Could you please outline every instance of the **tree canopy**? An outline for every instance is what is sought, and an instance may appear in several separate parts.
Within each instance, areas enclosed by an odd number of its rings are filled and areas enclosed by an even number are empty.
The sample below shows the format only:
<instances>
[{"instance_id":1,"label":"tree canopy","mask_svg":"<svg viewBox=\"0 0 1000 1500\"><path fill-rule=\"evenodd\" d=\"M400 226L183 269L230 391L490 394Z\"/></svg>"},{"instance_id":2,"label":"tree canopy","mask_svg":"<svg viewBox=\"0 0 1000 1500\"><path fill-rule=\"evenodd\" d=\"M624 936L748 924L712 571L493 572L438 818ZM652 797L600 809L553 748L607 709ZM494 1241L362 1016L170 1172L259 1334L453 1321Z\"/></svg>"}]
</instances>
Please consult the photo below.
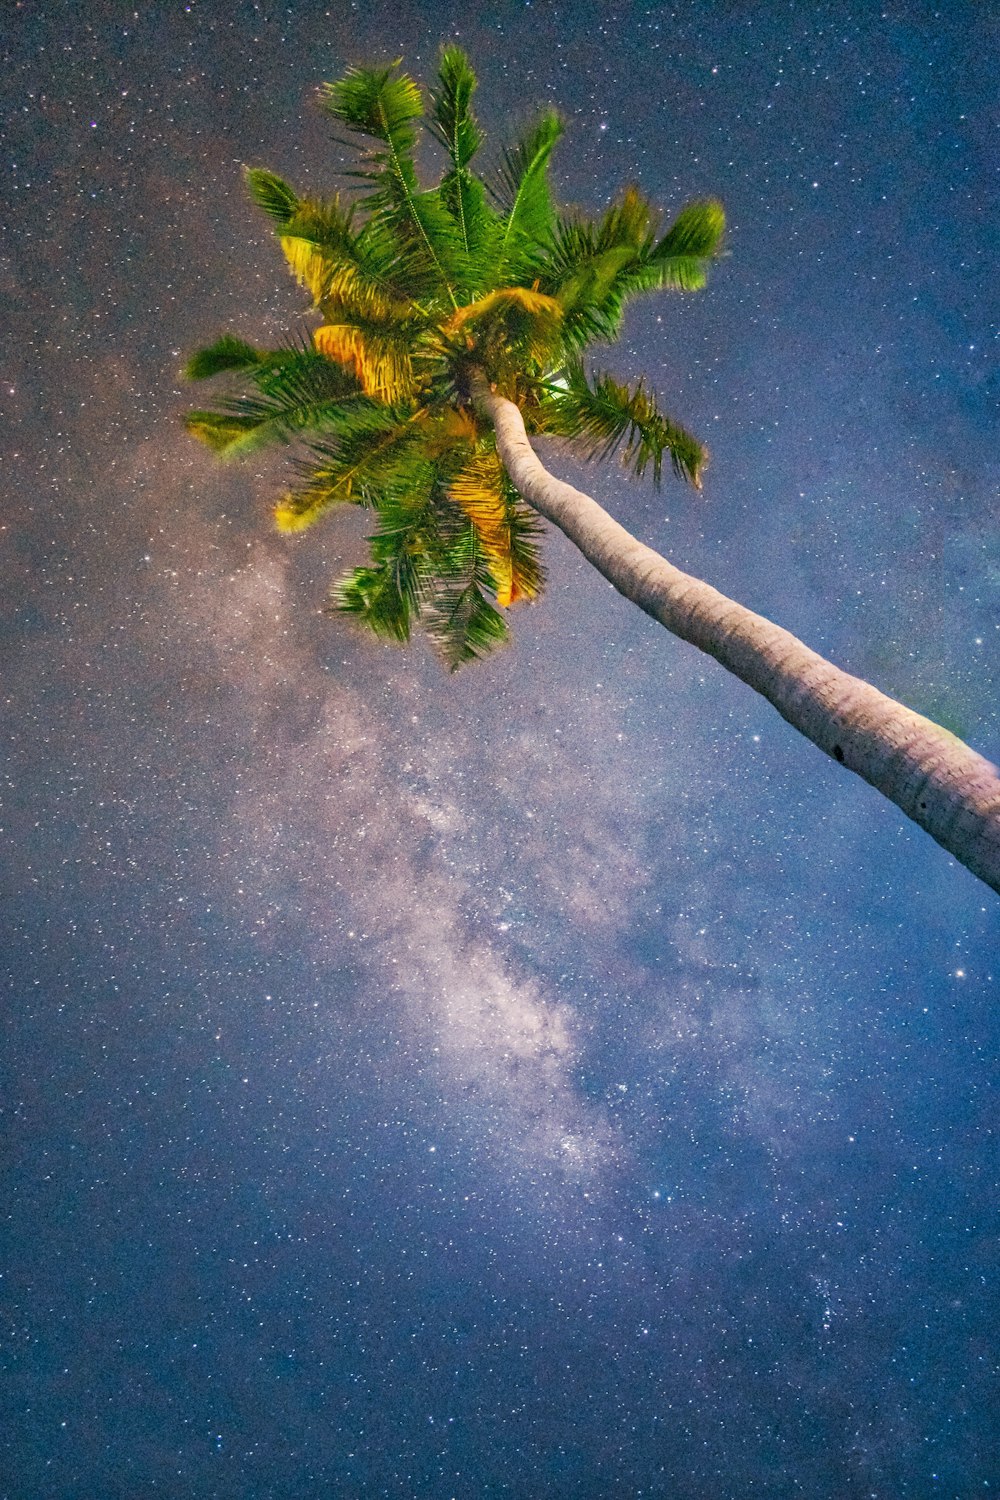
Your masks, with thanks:
<instances>
[{"instance_id":1,"label":"tree canopy","mask_svg":"<svg viewBox=\"0 0 1000 1500\"><path fill-rule=\"evenodd\" d=\"M565 127L549 109L481 175L474 168L484 137L472 105L477 79L461 48L445 46L429 101L401 67L354 67L320 90L320 105L347 133L354 155L350 190L322 199L302 196L285 180L261 166L246 169L249 196L270 219L287 262L319 318L275 349L262 349L228 333L194 355L185 369L190 378L223 377L227 387L213 407L188 413L187 429L218 453L233 458L273 443L294 443L296 482L278 501L274 516L281 531L298 532L343 503L364 506L375 514L369 561L335 583L331 604L386 638L405 642L418 622L451 668L482 655L507 638L506 610L538 595L544 584L538 518L518 495L471 393L477 377L518 406L529 434L571 439L589 456L620 454L632 471L661 483L665 461L677 476L699 487L707 453L701 443L668 415L642 381L631 387L588 365L588 349L617 339L628 302L646 292L700 289L723 240L724 212L715 199L691 203L664 229L658 211L631 185L596 219L560 209L553 196L549 165ZM435 187L422 186L414 163L420 125L443 148L443 172Z\"/></svg>"}]
</instances>

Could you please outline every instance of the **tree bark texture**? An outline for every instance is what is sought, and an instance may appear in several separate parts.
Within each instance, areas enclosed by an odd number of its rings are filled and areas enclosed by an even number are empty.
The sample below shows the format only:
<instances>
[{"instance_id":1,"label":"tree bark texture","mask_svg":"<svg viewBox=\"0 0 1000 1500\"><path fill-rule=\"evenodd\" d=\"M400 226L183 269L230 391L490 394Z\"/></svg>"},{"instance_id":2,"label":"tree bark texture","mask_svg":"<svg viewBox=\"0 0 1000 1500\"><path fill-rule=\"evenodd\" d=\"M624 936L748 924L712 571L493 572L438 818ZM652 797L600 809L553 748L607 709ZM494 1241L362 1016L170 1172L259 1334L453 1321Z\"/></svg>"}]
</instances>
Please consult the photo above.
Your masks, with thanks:
<instances>
[{"instance_id":1,"label":"tree bark texture","mask_svg":"<svg viewBox=\"0 0 1000 1500\"><path fill-rule=\"evenodd\" d=\"M793 726L829 756L870 783L992 889L1000 893L1000 773L996 767L949 732L830 663L787 631L678 569L635 538L590 497L548 473L530 446L518 407L489 388L482 376L474 379L473 396L493 422L499 454L513 483L524 499L565 534L616 589L676 635L708 654L764 697Z\"/></svg>"}]
</instances>

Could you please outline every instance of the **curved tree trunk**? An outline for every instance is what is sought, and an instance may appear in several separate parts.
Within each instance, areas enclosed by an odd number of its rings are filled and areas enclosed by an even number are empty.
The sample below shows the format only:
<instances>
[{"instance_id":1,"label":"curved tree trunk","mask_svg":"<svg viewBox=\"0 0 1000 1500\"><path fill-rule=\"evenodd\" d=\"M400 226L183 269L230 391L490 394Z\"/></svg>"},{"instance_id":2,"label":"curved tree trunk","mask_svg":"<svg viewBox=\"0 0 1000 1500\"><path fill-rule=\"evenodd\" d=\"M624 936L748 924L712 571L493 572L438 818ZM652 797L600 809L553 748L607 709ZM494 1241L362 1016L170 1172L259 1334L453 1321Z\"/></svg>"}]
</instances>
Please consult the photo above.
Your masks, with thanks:
<instances>
[{"instance_id":1,"label":"curved tree trunk","mask_svg":"<svg viewBox=\"0 0 1000 1500\"><path fill-rule=\"evenodd\" d=\"M491 390L480 375L473 382L473 396L493 421L499 453L517 490L538 512L561 530L616 589L677 636L701 649L766 698L786 720L831 757L869 782L989 886L1000 893L1000 771L948 731L831 664L788 632L680 570L631 535L588 496L549 474L530 447L518 407Z\"/></svg>"}]
</instances>

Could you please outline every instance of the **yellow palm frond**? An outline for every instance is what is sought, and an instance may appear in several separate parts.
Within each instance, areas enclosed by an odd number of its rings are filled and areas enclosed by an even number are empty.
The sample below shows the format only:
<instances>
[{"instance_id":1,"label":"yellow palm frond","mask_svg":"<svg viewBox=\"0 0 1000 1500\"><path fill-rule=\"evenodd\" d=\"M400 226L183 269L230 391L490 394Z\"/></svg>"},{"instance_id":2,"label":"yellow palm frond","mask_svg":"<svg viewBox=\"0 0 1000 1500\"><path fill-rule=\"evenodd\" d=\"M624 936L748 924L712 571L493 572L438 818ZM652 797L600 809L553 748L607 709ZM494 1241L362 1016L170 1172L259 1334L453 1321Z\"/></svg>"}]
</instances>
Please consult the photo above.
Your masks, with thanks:
<instances>
[{"instance_id":1,"label":"yellow palm frond","mask_svg":"<svg viewBox=\"0 0 1000 1500\"><path fill-rule=\"evenodd\" d=\"M429 456L438 458L457 445L473 446L478 440L479 432L473 414L467 407L447 408L433 423L426 439L426 450Z\"/></svg>"},{"instance_id":2,"label":"yellow palm frond","mask_svg":"<svg viewBox=\"0 0 1000 1500\"><path fill-rule=\"evenodd\" d=\"M352 369L365 394L388 403L403 399L413 392L413 373L409 354L401 342L385 335L360 328L350 323L324 324L313 332L315 348L326 357Z\"/></svg>"},{"instance_id":3,"label":"yellow palm frond","mask_svg":"<svg viewBox=\"0 0 1000 1500\"><path fill-rule=\"evenodd\" d=\"M564 310L556 299L531 288L513 286L497 289L471 303L457 309L443 326L445 335L464 335L471 348L477 333L489 343L499 333L504 343L519 348L532 360L544 364L559 336Z\"/></svg>"},{"instance_id":4,"label":"yellow palm frond","mask_svg":"<svg viewBox=\"0 0 1000 1500\"><path fill-rule=\"evenodd\" d=\"M328 280L328 264L326 255L317 243L310 239L293 235L280 236L281 247L291 270L297 282L309 291L315 303L320 302L325 293Z\"/></svg>"},{"instance_id":5,"label":"yellow palm frond","mask_svg":"<svg viewBox=\"0 0 1000 1500\"><path fill-rule=\"evenodd\" d=\"M471 303L457 309L445 326L446 332L456 332L468 324L478 322L504 312L515 309L550 326L558 324L562 316L562 308L556 299L535 290L516 286L497 289Z\"/></svg>"},{"instance_id":6,"label":"yellow palm frond","mask_svg":"<svg viewBox=\"0 0 1000 1500\"><path fill-rule=\"evenodd\" d=\"M518 565L518 560L512 552L511 505L504 469L495 449L476 452L449 484L448 495L473 524L496 586L497 603L506 609L520 599L534 597L538 590L535 575L528 576Z\"/></svg>"},{"instance_id":7,"label":"yellow palm frond","mask_svg":"<svg viewBox=\"0 0 1000 1500\"><path fill-rule=\"evenodd\" d=\"M279 241L293 275L299 284L308 290L315 304L322 307L327 318L332 316L331 308L342 306L353 314L380 321L402 323L413 318L420 310L416 303L392 295L348 256L305 236L283 235Z\"/></svg>"},{"instance_id":8,"label":"yellow palm frond","mask_svg":"<svg viewBox=\"0 0 1000 1500\"><path fill-rule=\"evenodd\" d=\"M327 258L323 298L341 304L353 312L380 321L402 323L412 319L420 311L415 303L393 296L350 260Z\"/></svg>"}]
</instances>

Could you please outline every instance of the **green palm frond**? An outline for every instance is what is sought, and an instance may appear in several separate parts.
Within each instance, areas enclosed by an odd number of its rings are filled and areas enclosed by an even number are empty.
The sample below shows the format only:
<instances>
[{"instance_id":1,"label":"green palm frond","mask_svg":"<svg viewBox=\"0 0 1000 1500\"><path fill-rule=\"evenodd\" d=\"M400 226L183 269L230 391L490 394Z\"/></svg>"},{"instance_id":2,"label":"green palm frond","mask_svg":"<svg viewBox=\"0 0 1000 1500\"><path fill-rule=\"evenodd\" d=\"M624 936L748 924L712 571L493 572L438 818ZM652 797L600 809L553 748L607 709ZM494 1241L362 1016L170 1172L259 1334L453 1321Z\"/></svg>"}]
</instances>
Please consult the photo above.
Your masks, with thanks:
<instances>
[{"instance_id":1,"label":"green palm frond","mask_svg":"<svg viewBox=\"0 0 1000 1500\"><path fill-rule=\"evenodd\" d=\"M338 196L327 202L300 200L294 213L278 227L278 237L290 269L298 283L310 292L314 304L318 306L329 293L331 278L336 270L345 265L357 274L357 238L353 231L353 208L344 208ZM374 295L384 299L382 289L375 286Z\"/></svg>"},{"instance_id":2,"label":"green palm frond","mask_svg":"<svg viewBox=\"0 0 1000 1500\"><path fill-rule=\"evenodd\" d=\"M308 431L335 431L352 405L365 399L355 377L338 365L311 351L292 348L260 357L252 374L254 391L222 401L216 411L193 411L185 419L188 430L216 452L230 458L244 455L276 442L284 443Z\"/></svg>"},{"instance_id":3,"label":"green palm frond","mask_svg":"<svg viewBox=\"0 0 1000 1500\"><path fill-rule=\"evenodd\" d=\"M455 223L436 190L423 191L419 184L413 159L417 123L424 116L420 89L408 75L397 73L399 62L386 69L352 67L340 81L322 86L321 101L330 114L353 131L381 143L363 152L363 167L353 175L369 183L369 190L363 201L373 215L396 234L413 262L436 280L438 288L455 304L452 282L458 238Z\"/></svg>"},{"instance_id":4,"label":"green palm frond","mask_svg":"<svg viewBox=\"0 0 1000 1500\"><path fill-rule=\"evenodd\" d=\"M207 379L224 372L243 371L256 368L260 365L262 357L261 351L234 336L226 334L190 357L183 369L185 378L195 380Z\"/></svg>"},{"instance_id":5,"label":"green palm frond","mask_svg":"<svg viewBox=\"0 0 1000 1500\"><path fill-rule=\"evenodd\" d=\"M423 103L420 88L409 75L397 73L402 60L382 69L351 66L340 80L322 85L320 91L321 101L330 114L354 132L376 139L384 143L393 157L400 158L411 155L416 142L416 123L423 117Z\"/></svg>"},{"instance_id":6,"label":"green palm frond","mask_svg":"<svg viewBox=\"0 0 1000 1500\"><path fill-rule=\"evenodd\" d=\"M414 414L368 402L360 403L351 412L343 411L335 441L317 441L311 445L311 460L300 462L303 483L285 492L275 508L275 523L282 532L296 532L308 528L333 506L352 503L378 509L388 494L400 491L413 494L425 479L421 472L425 434L423 430L424 412Z\"/></svg>"},{"instance_id":7,"label":"green palm frond","mask_svg":"<svg viewBox=\"0 0 1000 1500\"><path fill-rule=\"evenodd\" d=\"M315 306L332 297L347 303L364 315L387 317L397 311L410 316L416 308L413 269L395 237L372 219L355 229L355 206L342 204L339 195L327 201L298 198L287 184L258 168L246 174L255 200L271 214L282 249L297 281L311 293Z\"/></svg>"},{"instance_id":8,"label":"green palm frond","mask_svg":"<svg viewBox=\"0 0 1000 1500\"><path fill-rule=\"evenodd\" d=\"M503 616L491 605L478 584L464 580L464 575L458 572L454 579L442 578L432 605L423 619L429 639L452 672L462 665L482 658L508 641L509 631Z\"/></svg>"},{"instance_id":9,"label":"green palm frond","mask_svg":"<svg viewBox=\"0 0 1000 1500\"><path fill-rule=\"evenodd\" d=\"M626 305L634 295L658 289L698 290L705 284L708 268L718 254L725 226L724 211L714 199L688 205L658 243L653 236L654 212L644 197L631 187L597 225L578 218L563 219L555 229L541 274L541 285L559 299L565 311L565 338L569 348L581 350L594 341L612 342L619 336Z\"/></svg>"},{"instance_id":10,"label":"green palm frond","mask_svg":"<svg viewBox=\"0 0 1000 1500\"><path fill-rule=\"evenodd\" d=\"M477 86L477 79L463 50L456 46L446 46L441 51L438 85L432 92L432 116L427 128L449 153L453 171L465 171L482 143L482 133L471 107L472 97Z\"/></svg>"},{"instance_id":11,"label":"green palm frond","mask_svg":"<svg viewBox=\"0 0 1000 1500\"><path fill-rule=\"evenodd\" d=\"M398 473L391 479L383 473L380 492L377 498L378 530L369 538L372 566L355 568L338 581L331 592L331 609L350 615L382 638L403 642L409 640L412 626L420 614L428 575L440 566L441 545L432 498L438 471L435 465L416 459L405 476Z\"/></svg>"},{"instance_id":12,"label":"green palm frond","mask_svg":"<svg viewBox=\"0 0 1000 1500\"><path fill-rule=\"evenodd\" d=\"M505 474L508 502L508 532L512 579L512 603L522 599L531 600L540 596L545 587L546 575L540 552L543 527L536 513L520 502L516 491Z\"/></svg>"},{"instance_id":13,"label":"green palm frond","mask_svg":"<svg viewBox=\"0 0 1000 1500\"><path fill-rule=\"evenodd\" d=\"M707 451L690 433L659 411L654 397L645 391L641 382L632 390L616 381L608 374L595 374L590 381L579 363L568 366L564 383L547 387L537 420L544 431L583 441L591 457L607 458L624 444L623 462L641 477L651 464L655 485L661 484L663 456L668 454L674 473L701 488L701 474L707 462Z\"/></svg>"},{"instance_id":14,"label":"green palm frond","mask_svg":"<svg viewBox=\"0 0 1000 1500\"><path fill-rule=\"evenodd\" d=\"M377 219L369 219L361 228L343 257L327 256L327 278L325 295L353 307L360 313L395 320L426 316L420 300L426 295L433 298L437 290L437 281L426 269L423 259L407 250L390 228Z\"/></svg>"},{"instance_id":15,"label":"green palm frond","mask_svg":"<svg viewBox=\"0 0 1000 1500\"><path fill-rule=\"evenodd\" d=\"M555 213L548 176L548 169L553 150L564 130L562 120L555 111L546 111L520 142L506 150L492 190L505 221L497 248L494 284L503 284L510 279L517 279L518 270L533 276L540 249L553 229Z\"/></svg>"},{"instance_id":16,"label":"green palm frond","mask_svg":"<svg viewBox=\"0 0 1000 1500\"><path fill-rule=\"evenodd\" d=\"M421 621L436 652L452 672L465 663L481 658L507 641L509 633L504 618L488 601L485 591L494 587L490 569L475 528L464 520L458 530L437 556L435 569L425 589L421 607Z\"/></svg>"},{"instance_id":17,"label":"green palm frond","mask_svg":"<svg viewBox=\"0 0 1000 1500\"><path fill-rule=\"evenodd\" d=\"M236 449L246 452L260 425L259 420L252 415L235 412L192 410L185 415L185 427L188 432L220 456L232 456Z\"/></svg>"},{"instance_id":18,"label":"green palm frond","mask_svg":"<svg viewBox=\"0 0 1000 1500\"><path fill-rule=\"evenodd\" d=\"M412 622L417 612L417 579L412 560L401 551L394 559L356 568L337 582L331 592L331 610L351 616L380 637L405 644L410 638Z\"/></svg>"},{"instance_id":19,"label":"green palm frond","mask_svg":"<svg viewBox=\"0 0 1000 1500\"><path fill-rule=\"evenodd\" d=\"M594 340L611 341L618 336L628 294L627 272L639 266L652 241L650 230L653 213L647 201L633 188L628 188L620 202L613 205L596 225L578 217L561 219L552 234L540 275L540 284L557 299L565 314L565 338L570 348L582 348Z\"/></svg>"},{"instance_id":20,"label":"green palm frond","mask_svg":"<svg viewBox=\"0 0 1000 1500\"><path fill-rule=\"evenodd\" d=\"M464 297L473 296L482 286L483 253L496 238L499 230L499 220L487 204L484 185L469 169L469 164L482 142L482 133L470 105L478 81L465 54L460 48L452 46L442 49L437 88L432 91L432 115L426 126L448 153L452 168L442 179L439 187L440 199L455 221L464 255L458 277L458 289Z\"/></svg>"},{"instance_id":21,"label":"green palm frond","mask_svg":"<svg viewBox=\"0 0 1000 1500\"><path fill-rule=\"evenodd\" d=\"M296 377L296 373L308 370L326 382L325 388L329 389L329 375L319 363L320 358L307 337L292 337L286 344L270 350L260 349L230 334L224 334L212 344L198 351L190 358L183 371L185 378L199 380L226 373L243 373L259 388L266 389L269 381ZM349 388L340 383L345 391Z\"/></svg>"},{"instance_id":22,"label":"green palm frond","mask_svg":"<svg viewBox=\"0 0 1000 1500\"><path fill-rule=\"evenodd\" d=\"M625 265L642 260L652 244L651 226L654 216L653 208L637 189L630 186L625 191L621 200L613 204L599 222L592 223L578 216L561 218L552 233L543 271L544 282L567 308L582 300L593 291L598 297Z\"/></svg>"},{"instance_id":23,"label":"green palm frond","mask_svg":"<svg viewBox=\"0 0 1000 1500\"><path fill-rule=\"evenodd\" d=\"M725 212L718 200L705 200L690 204L682 210L671 227L643 259L642 264L627 278L635 290L674 289L685 291L700 290L706 284L709 265L719 255L725 229Z\"/></svg>"},{"instance_id":24,"label":"green palm frond","mask_svg":"<svg viewBox=\"0 0 1000 1500\"><path fill-rule=\"evenodd\" d=\"M279 227L285 225L295 214L299 207L300 200L291 185L277 175L264 168L245 168L244 177L247 190L253 202L272 218Z\"/></svg>"}]
</instances>

